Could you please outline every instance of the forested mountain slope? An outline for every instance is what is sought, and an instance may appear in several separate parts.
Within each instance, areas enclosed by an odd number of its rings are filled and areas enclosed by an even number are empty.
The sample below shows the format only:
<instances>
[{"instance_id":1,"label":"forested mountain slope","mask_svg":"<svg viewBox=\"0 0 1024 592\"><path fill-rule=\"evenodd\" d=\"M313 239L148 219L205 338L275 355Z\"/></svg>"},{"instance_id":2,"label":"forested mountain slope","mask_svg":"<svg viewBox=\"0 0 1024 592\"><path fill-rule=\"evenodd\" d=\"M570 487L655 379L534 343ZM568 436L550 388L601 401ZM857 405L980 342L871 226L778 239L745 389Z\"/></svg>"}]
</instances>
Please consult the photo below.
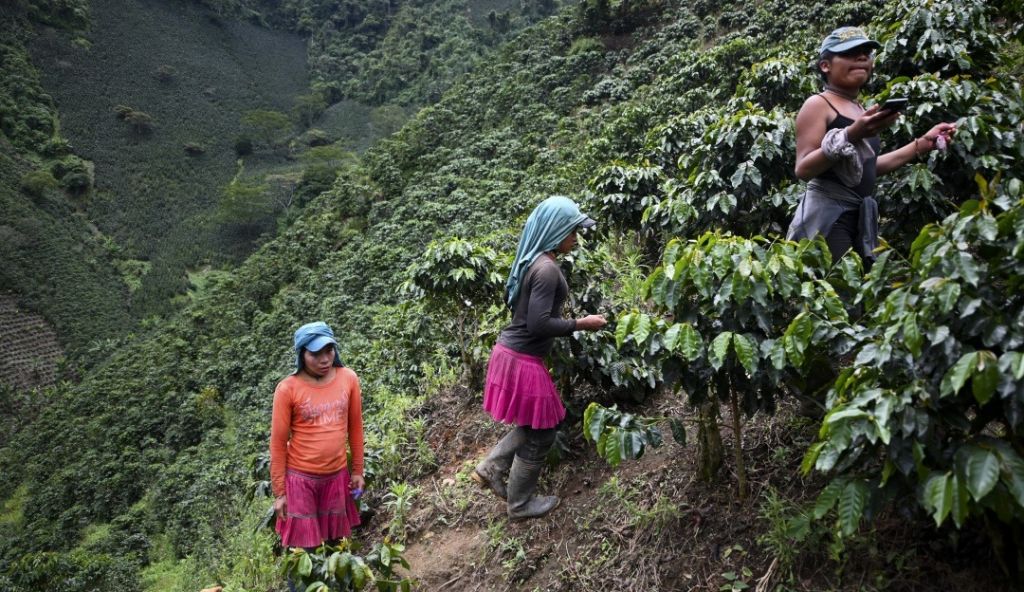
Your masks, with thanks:
<instances>
[{"instance_id":1,"label":"forested mountain slope","mask_svg":"<svg viewBox=\"0 0 1024 592\"><path fill-rule=\"evenodd\" d=\"M5 172L4 245L4 286L29 310L43 314L51 322L75 363L101 358L113 340L130 334L140 317L168 310L171 296L187 288L186 268L210 260L218 248L231 252L232 239L218 243L213 215L224 187L236 173L234 138L243 131L242 113L260 107L289 108L295 96L307 90L304 44L299 37L273 33L252 25L213 24L210 11L169 9L158 3L134 3L127 10L119 3L69 3L60 7L41 2L17 2L5 8L4 110L5 157L14 161ZM271 60L255 48L274 54Z\"/></svg>"},{"instance_id":2,"label":"forested mountain slope","mask_svg":"<svg viewBox=\"0 0 1024 592\"><path fill-rule=\"evenodd\" d=\"M342 13L318 2L258 5L182 2L53 2L21 0L4 6L4 141L12 143L5 175L4 250L12 254L3 269L4 285L28 312L41 313L55 328L74 366L103 358L116 339L133 331L139 320L173 311L210 270L232 265L296 215L310 197L329 187L339 170L376 139L397 129L415 107L437 99L456 76L468 70L506 36L547 13L530 4L492 24L466 4L349 2ZM77 287L78 299L66 298L70 286ZM307 61L312 61L314 77L309 79Z\"/></svg>"},{"instance_id":3,"label":"forested mountain slope","mask_svg":"<svg viewBox=\"0 0 1024 592\"><path fill-rule=\"evenodd\" d=\"M60 133L55 103L45 92L24 46L31 36L31 21L69 29L83 28L89 20L84 5L69 2L60 9L51 5L26 6L14 2L0 11L0 25L5 33L0 44L0 129L0 206L0 249L3 253L3 264L0 268L1 289L30 311L45 312L46 320L63 335L62 343L74 350L83 349L89 342L114 337L117 327L128 325L127 289L113 265L104 240L79 212L79 203L59 189L89 182L89 168L72 155ZM59 351L37 352L53 365L61 355ZM6 327L0 327L7 341Z\"/></svg>"},{"instance_id":4,"label":"forested mountain slope","mask_svg":"<svg viewBox=\"0 0 1024 592\"><path fill-rule=\"evenodd\" d=\"M186 268L225 258L217 252L246 252L219 229L214 216L223 189L236 174L235 139L247 131L242 115L257 109L288 112L308 87L303 38L231 21L215 21L211 12L187 5L150 2L125 3L90 0L90 30L79 38L44 29L30 44L33 61L41 71L41 82L54 98L62 122L61 130L78 156L91 162L96 181L90 193L81 199L81 209L120 248L127 260L136 260L136 288L130 297L138 316L169 310L170 298L187 287ZM132 111L119 117L118 107Z\"/></svg>"},{"instance_id":5,"label":"forested mountain slope","mask_svg":"<svg viewBox=\"0 0 1024 592\"><path fill-rule=\"evenodd\" d=\"M315 85L333 103L341 98L369 105L393 104L416 107L436 101L458 76L471 70L491 49L525 26L554 13L560 5L553 0L446 0L429 2L421 0L388 0L381 2L302 0L280 3L261 0L200 0L220 13L309 35L309 58Z\"/></svg>"},{"instance_id":6,"label":"forested mountain slope","mask_svg":"<svg viewBox=\"0 0 1024 592\"><path fill-rule=\"evenodd\" d=\"M272 536L255 528L269 503L257 494L269 426L270 393L291 362L288 340L297 324L319 317L341 334L342 359L363 377L372 485L366 502L378 515L361 537L374 541L379 531L424 546L456 526L475 533L471 543L418 553L413 569L432 587L479 572L478 589L644 589L750 585L749 566L772 573L785 589L858 589L871 568L874 588L917 589L921 581L900 578L901 564L942 587L942 559L959 552L950 520L971 540L1002 541L1002 546L971 545L974 583L1005 585L999 565L1015 576L1013 532L1024 510L1019 459L1021 314L1022 161L1019 27L1011 19L1014 3L905 2L791 3L781 0L723 8L707 3L606 3L594 0L527 30L368 154L235 272L214 277L177 316L129 343L80 383L54 392L54 401L0 455L7 539L0 543L0 571L15 590L60 583L70 590L191 590L218 579L233 590L284 589L271 555ZM575 339L555 355L555 368L572 413L563 441L576 463L551 481L560 494L600 488L570 505L563 516L514 529L466 480L474 455L496 438L479 413L475 380L497 331L507 319L497 296L522 217L539 199L558 191L578 196L603 225L570 264L577 311L605 310L616 320L614 331ZM961 122L954 148L900 171L880 187L889 255L866 276L854 258L832 265L819 243L789 244L770 237L782 231L802 188L792 180L792 114L817 83L806 61L827 29L848 23L868 23L885 44L872 94L908 94L917 108L883 141L898 146L945 118ZM631 452L608 441L654 446L654 437L633 413L673 415L702 452L717 424L717 398L735 402L722 418L734 426L726 439L747 443L705 486L686 487L708 464L660 454L616 478L582 439L579 419L587 402L633 401L629 416L588 413L587 432L603 439L599 456L617 460ZM808 384L806 361L827 350L845 365L821 428L793 421L779 428L768 418ZM904 553L871 542L871 529L890 522L936 542ZM745 453L757 481L785 491L782 499L759 486L760 499L733 497ZM790 515L778 508L812 502L824 486L815 511ZM856 294L862 310L847 313L835 291ZM813 443L807 464L822 472L801 478L798 457ZM774 523L753 518L775 496ZM703 523L734 526L701 539ZM903 553L871 564L868 550ZM741 416L760 421L741 437ZM450 576L429 562L451 558ZM708 557L695 568L674 558ZM410 500L435 520L407 512Z\"/></svg>"}]
</instances>

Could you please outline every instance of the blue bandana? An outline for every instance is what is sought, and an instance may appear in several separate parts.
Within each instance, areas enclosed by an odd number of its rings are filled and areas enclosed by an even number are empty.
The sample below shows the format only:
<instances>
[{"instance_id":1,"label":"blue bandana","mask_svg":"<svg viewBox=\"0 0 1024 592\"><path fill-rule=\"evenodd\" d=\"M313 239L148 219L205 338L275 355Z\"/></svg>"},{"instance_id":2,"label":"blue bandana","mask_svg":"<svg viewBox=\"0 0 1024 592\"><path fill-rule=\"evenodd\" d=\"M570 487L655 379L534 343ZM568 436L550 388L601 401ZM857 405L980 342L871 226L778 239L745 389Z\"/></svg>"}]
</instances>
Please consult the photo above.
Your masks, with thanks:
<instances>
[{"instance_id":1,"label":"blue bandana","mask_svg":"<svg viewBox=\"0 0 1024 592\"><path fill-rule=\"evenodd\" d=\"M579 211L578 206L566 196L555 195L548 198L539 204L529 216L520 239L516 253L506 285L505 295L507 305L514 310L521 288L522 281L529 267L539 255L556 249L563 240L577 227L589 228L597 224L594 220Z\"/></svg>"},{"instance_id":2,"label":"blue bandana","mask_svg":"<svg viewBox=\"0 0 1024 592\"><path fill-rule=\"evenodd\" d=\"M328 345L333 345L335 352L334 366L343 367L338 351L338 346L331 328L321 320L303 325L294 333L294 350L296 354L296 373L302 369L302 349L316 353Z\"/></svg>"}]
</instances>

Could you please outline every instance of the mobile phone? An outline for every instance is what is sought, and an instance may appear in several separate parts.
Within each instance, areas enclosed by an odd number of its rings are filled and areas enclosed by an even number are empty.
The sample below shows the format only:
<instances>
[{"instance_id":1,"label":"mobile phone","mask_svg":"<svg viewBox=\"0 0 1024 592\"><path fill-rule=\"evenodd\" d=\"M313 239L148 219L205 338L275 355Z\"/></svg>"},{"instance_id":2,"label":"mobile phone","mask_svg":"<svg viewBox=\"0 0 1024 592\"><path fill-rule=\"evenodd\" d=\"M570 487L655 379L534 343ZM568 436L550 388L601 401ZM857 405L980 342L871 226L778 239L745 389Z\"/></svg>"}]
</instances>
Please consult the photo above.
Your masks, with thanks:
<instances>
[{"instance_id":1,"label":"mobile phone","mask_svg":"<svg viewBox=\"0 0 1024 592\"><path fill-rule=\"evenodd\" d=\"M900 112L905 110L908 106L909 102L908 98L890 98L881 106L880 111Z\"/></svg>"}]
</instances>

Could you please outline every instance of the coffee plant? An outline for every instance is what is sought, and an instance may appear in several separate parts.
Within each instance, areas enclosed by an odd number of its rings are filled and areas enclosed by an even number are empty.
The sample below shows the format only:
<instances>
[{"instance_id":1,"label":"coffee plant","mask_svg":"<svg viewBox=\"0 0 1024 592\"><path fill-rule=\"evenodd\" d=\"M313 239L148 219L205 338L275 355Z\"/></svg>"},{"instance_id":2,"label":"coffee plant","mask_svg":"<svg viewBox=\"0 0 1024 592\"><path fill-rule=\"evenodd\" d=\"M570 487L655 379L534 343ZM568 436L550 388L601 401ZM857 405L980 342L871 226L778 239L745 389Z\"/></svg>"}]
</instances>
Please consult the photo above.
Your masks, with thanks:
<instances>
[{"instance_id":1,"label":"coffee plant","mask_svg":"<svg viewBox=\"0 0 1024 592\"><path fill-rule=\"evenodd\" d=\"M846 311L834 287L823 277L832 259L821 241L790 242L707 233L692 241L671 240L665 248L662 263L648 278L649 296L666 318L654 319L640 311L618 323L618 343L631 341L660 351L667 384L685 390L690 403L702 408L698 445L702 448L703 474L714 475L720 458L716 403L722 401L731 406L740 497L745 497L747 490L741 447L741 413L774 412L777 396L787 388L804 391L806 369L829 364L811 343L822 341L844 343L848 332Z\"/></svg>"},{"instance_id":2,"label":"coffee plant","mask_svg":"<svg viewBox=\"0 0 1024 592\"><path fill-rule=\"evenodd\" d=\"M409 570L409 563L403 556L405 549L403 545L386 541L377 544L365 558L358 555L359 544L343 538L337 545L326 544L312 551L299 548L292 549L281 561L281 573L301 590L309 592L342 592L374 589L380 592L409 592L413 585L413 580L395 572L398 567Z\"/></svg>"},{"instance_id":3,"label":"coffee plant","mask_svg":"<svg viewBox=\"0 0 1024 592\"><path fill-rule=\"evenodd\" d=\"M660 447L663 442L662 434L655 426L660 418L643 417L619 411L615 406L607 408L593 401L585 410L583 420L585 438L595 444L598 455L605 459L612 467L616 467L625 459L639 459L649 447L654 448ZM670 423L673 436L679 444L686 445L686 429L679 420L671 419Z\"/></svg>"},{"instance_id":4,"label":"coffee plant","mask_svg":"<svg viewBox=\"0 0 1024 592\"><path fill-rule=\"evenodd\" d=\"M775 395L791 391L812 400L829 388L836 374L835 361L854 353L862 362L873 350L864 344L868 334L900 332L895 326L903 322L912 336L920 331L920 315L879 317L878 309L885 301L888 274L900 267L891 253L880 258L881 267L863 280L855 256L833 263L824 248L758 239L758 232L783 232L786 213L800 197L800 186L789 181L793 138L789 111L796 106L783 90L792 83L812 93L814 77L783 57L750 66L740 77L734 97L725 106L675 116L649 133L641 166L661 165L656 187L623 182L594 184L604 206L649 203L640 221L661 236L683 236L716 227L756 237L746 240L707 234L694 241L669 240L664 248L663 263L650 277L653 311L643 307L619 319L617 345L633 348L649 343L646 354L656 354L664 384L680 386L694 403L717 399L729 402L735 412L774 411ZM881 37L885 46L874 88L880 97L909 95L915 107L894 129L893 147L906 144L939 121L957 121L960 133L948 153L936 152L881 181L880 187L887 195L881 229L895 247L921 253L924 238L911 245L905 230L945 216L976 189L966 170L992 175L1017 165L1022 155L1020 86L1014 81L975 78L974 73L991 68L999 60L992 19L996 12L978 1L961 8L949 2L910 2L888 3ZM1013 364L993 352L962 352L934 364L941 376L959 365L947 383L959 388L977 372L993 382L995 369ZM850 532L867 498L857 481L844 476L835 499L844 510L843 532ZM993 198L1005 210L1016 198L1017 180L1006 180L1002 196ZM849 310L864 317L852 323L841 297L856 300ZM975 281L980 268L954 258ZM847 383L851 370L842 371L835 389ZM829 450L830 468L846 469ZM765 267L766 257L775 262L767 274L752 273ZM994 322L986 310L974 309L971 313ZM699 447L719 440L698 435ZM945 298L951 298L953 288L942 282ZM795 269L779 264L780 260L798 261ZM743 491L742 457L736 456ZM635 188L632 200L618 195ZM618 164L604 171L629 171ZM1019 35L1019 25L1010 25L1012 35ZM782 259L776 257L787 250L797 250ZM907 38L919 39L912 49Z\"/></svg>"},{"instance_id":5,"label":"coffee plant","mask_svg":"<svg viewBox=\"0 0 1024 592\"><path fill-rule=\"evenodd\" d=\"M980 179L982 198L969 200L943 222L928 225L918 234L906 259L889 250L869 273L857 299L871 310L858 336L853 364L842 371L828 395L830 411L823 421L819 441L810 448L804 461L804 471L815 469L838 477L819 499L819 516L828 511L838 491L856 491L857 502L838 506L843 532L851 532L863 515L874 513L889 500L914 500L940 525L950 518L959 527L972 517L985 518L987 524L1017 524L1024 516L1024 459L1020 456L1024 411L1024 300L1019 296L1024 276L1024 208L1019 177L992 186Z\"/></svg>"},{"instance_id":6,"label":"coffee plant","mask_svg":"<svg viewBox=\"0 0 1024 592\"><path fill-rule=\"evenodd\" d=\"M495 306L495 295L502 292L506 275L502 270L511 263L500 259L497 250L483 243L455 237L429 244L423 255L407 269L408 278L399 288L400 292L417 299L425 299L429 310L443 319L456 338L464 374L475 386L482 378L486 344L480 344L480 330L486 318L503 315L502 307Z\"/></svg>"}]
</instances>

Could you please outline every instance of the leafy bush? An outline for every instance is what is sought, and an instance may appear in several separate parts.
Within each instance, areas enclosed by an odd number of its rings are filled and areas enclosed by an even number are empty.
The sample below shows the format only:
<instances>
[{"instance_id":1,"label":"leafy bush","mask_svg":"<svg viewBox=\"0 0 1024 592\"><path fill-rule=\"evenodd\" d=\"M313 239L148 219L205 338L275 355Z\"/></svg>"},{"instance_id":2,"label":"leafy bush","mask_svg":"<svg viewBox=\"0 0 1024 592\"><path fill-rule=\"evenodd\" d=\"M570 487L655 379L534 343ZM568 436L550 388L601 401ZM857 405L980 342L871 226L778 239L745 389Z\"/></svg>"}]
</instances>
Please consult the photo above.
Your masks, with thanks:
<instances>
[{"instance_id":1,"label":"leafy bush","mask_svg":"<svg viewBox=\"0 0 1024 592\"><path fill-rule=\"evenodd\" d=\"M490 303L493 299L493 294L502 291L506 274L501 269L511 264L509 260L503 260L500 265L496 251L488 246L453 237L441 242L430 243L422 257L408 268L408 278L400 289L408 295L421 298L426 295L428 303L443 320L445 326L456 338L457 351L461 352L462 367L466 377L474 388L481 385L483 365L487 356L486 342L479 348L474 347L480 338L480 328L483 317L499 314Z\"/></svg>"},{"instance_id":2,"label":"leafy bush","mask_svg":"<svg viewBox=\"0 0 1024 592\"><path fill-rule=\"evenodd\" d=\"M1024 516L1024 460L1019 455L1019 433L1024 423L1024 303L1015 293L1024 271L1018 255L1024 232L1024 206L1020 179L1014 179L988 199L970 200L943 222L926 226L915 240L908 260L899 260L895 253L886 252L878 270L872 269L858 297L871 311L852 366L843 370L829 394L830 412L825 418L818 442L808 452L803 469L837 473L836 484L823 492L819 505L827 509L838 488L858 488L860 501L839 515L844 532L852 532L860 518L888 499L916 500L940 525L950 517L960 527L972 516L987 516L998 523L1017 524ZM1009 207L997 214L997 202Z\"/></svg>"},{"instance_id":3,"label":"leafy bush","mask_svg":"<svg viewBox=\"0 0 1024 592\"><path fill-rule=\"evenodd\" d=\"M41 197L49 191L57 189L60 186L57 180L50 171L42 170L38 170L27 173L23 176L21 182L21 190L34 197Z\"/></svg>"},{"instance_id":4,"label":"leafy bush","mask_svg":"<svg viewBox=\"0 0 1024 592\"><path fill-rule=\"evenodd\" d=\"M681 385L694 407L720 400L730 404L737 443L741 435L740 413L774 412L779 385L804 386L788 374L802 375L805 368L822 363L812 344L825 338L843 343L846 312L834 288L824 279L821 270L829 268L830 256L823 242L771 242L708 233L693 242L670 241L666 247L662 265L655 269L647 283L653 300L672 320L652 320L646 313L636 312L621 319L616 330L618 343L633 341L663 359L665 380L670 386ZM744 465L738 443L736 453L740 497L746 496ZM713 410L701 429L718 431ZM704 474L713 474L718 467L702 467Z\"/></svg>"},{"instance_id":5,"label":"leafy bush","mask_svg":"<svg viewBox=\"0 0 1024 592\"><path fill-rule=\"evenodd\" d=\"M302 589L312 592L346 591L373 588L382 592L407 592L412 589L412 580L395 573L397 567L409 568L409 564L402 555L405 546L386 542L376 545L365 558L355 554L359 546L346 539L336 546L325 545L310 553L302 549L294 549L282 560L282 572Z\"/></svg>"},{"instance_id":6,"label":"leafy bush","mask_svg":"<svg viewBox=\"0 0 1024 592\"><path fill-rule=\"evenodd\" d=\"M138 110L134 110L125 115L123 119L131 128L134 133L140 137L144 137L150 135L155 128L154 120L149 114Z\"/></svg>"},{"instance_id":7,"label":"leafy bush","mask_svg":"<svg viewBox=\"0 0 1024 592\"><path fill-rule=\"evenodd\" d=\"M969 0L965 2L923 2L919 0L903 0L887 3L876 22L888 24L883 36L886 40L879 59L900 74L914 74L928 72L941 73L944 77L987 72L998 63L999 35L992 29L989 3L978 0Z\"/></svg>"},{"instance_id":8,"label":"leafy bush","mask_svg":"<svg viewBox=\"0 0 1024 592\"><path fill-rule=\"evenodd\" d=\"M241 157L252 154L253 150L253 140L248 136L243 135L236 138L234 142L234 150L237 156Z\"/></svg>"},{"instance_id":9,"label":"leafy bush","mask_svg":"<svg viewBox=\"0 0 1024 592\"><path fill-rule=\"evenodd\" d=\"M292 129L293 125L288 116L281 112L264 109L258 109L247 112L241 119L242 124L248 128L253 136L261 140L264 145L270 148L279 147L283 142L285 137ZM238 144L236 142L236 153Z\"/></svg>"},{"instance_id":10,"label":"leafy bush","mask_svg":"<svg viewBox=\"0 0 1024 592\"><path fill-rule=\"evenodd\" d=\"M52 97L44 92L37 72L33 67L26 51L17 41L21 23L9 21L6 13L0 16L0 23L12 34L0 42L0 63L9 74L0 79L0 132L13 146L22 150L35 151L45 146L54 136L57 113Z\"/></svg>"},{"instance_id":11,"label":"leafy bush","mask_svg":"<svg viewBox=\"0 0 1024 592\"><path fill-rule=\"evenodd\" d=\"M661 433L654 427L657 419L643 418L627 413L619 412L615 407L607 408L592 402L586 409L583 416L584 436L596 446L598 454L614 467L618 466L623 459L636 459L641 457L648 447L656 448L662 445ZM685 430L680 422L673 422L672 429L677 441L681 444L686 442Z\"/></svg>"},{"instance_id":12,"label":"leafy bush","mask_svg":"<svg viewBox=\"0 0 1024 592\"><path fill-rule=\"evenodd\" d=\"M52 590L56 592L100 592L133 591L140 589L136 574L137 566L130 562L107 555L100 555L77 551L67 553L49 552L25 554L9 572L10 582L22 590Z\"/></svg>"},{"instance_id":13,"label":"leafy bush","mask_svg":"<svg viewBox=\"0 0 1024 592\"><path fill-rule=\"evenodd\" d=\"M55 163L50 167L54 177L59 180L63 188L74 194L81 194L89 192L93 187L95 180L94 166L92 162L83 159L76 156L69 156Z\"/></svg>"}]
</instances>

